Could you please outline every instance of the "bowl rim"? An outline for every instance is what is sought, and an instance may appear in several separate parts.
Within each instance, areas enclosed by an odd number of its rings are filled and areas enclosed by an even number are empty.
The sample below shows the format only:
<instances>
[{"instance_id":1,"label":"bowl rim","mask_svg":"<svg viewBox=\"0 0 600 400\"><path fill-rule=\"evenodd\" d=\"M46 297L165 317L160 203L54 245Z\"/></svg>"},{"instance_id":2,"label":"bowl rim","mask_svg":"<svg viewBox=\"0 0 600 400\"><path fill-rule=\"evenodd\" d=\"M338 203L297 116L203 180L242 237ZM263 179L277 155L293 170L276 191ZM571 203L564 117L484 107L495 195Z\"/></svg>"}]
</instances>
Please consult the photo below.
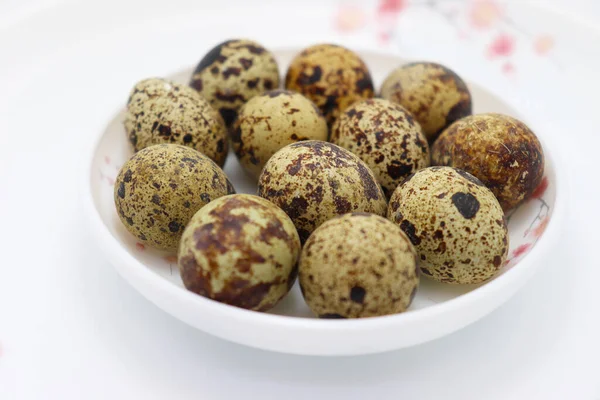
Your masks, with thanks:
<instances>
[{"instance_id":1,"label":"bowl rim","mask_svg":"<svg viewBox=\"0 0 600 400\"><path fill-rule=\"evenodd\" d=\"M555 194L555 199L551 217L545 230L531 250L513 267L501 275L469 292L448 300L417 310L410 310L403 313L358 319L320 319L264 313L240 308L215 301L196 294L174 284L151 270L127 251L111 233L108 227L103 221L94 199L92 181L97 150L105 134L106 122L104 122L101 129L88 149L82 153L84 169L82 167L82 194L83 208L89 223L89 228L94 234L100 245L107 254L109 260L122 276L124 272L120 268L126 268L127 272L139 280L151 285L168 297L173 298L178 302L195 302L198 308L217 313L224 318L231 318L243 322L265 325L276 325L282 328L302 329L311 331L334 330L370 330L402 325L430 319L442 314L453 312L469 304L513 286L525 275L540 267L543 256L550 250L559 237L561 225L566 213L566 195L568 188L567 172L557 165L564 166L559 146L555 145L550 135L538 137L545 151L545 157L553 167ZM356 46L352 49L365 59L370 56L402 58L393 52ZM535 131L553 131L552 124L537 120L535 113L524 112L527 123L532 125ZM514 108L517 99L501 95L475 80L467 79L467 83L475 83ZM299 51L301 47L278 47L271 49L274 53L280 52ZM111 111L103 121L109 120L123 110L121 106L116 112ZM115 265L115 260L119 261L119 266ZM403 63L412 61L403 59ZM148 298L151 302L155 303L154 299Z\"/></svg>"}]
</instances>

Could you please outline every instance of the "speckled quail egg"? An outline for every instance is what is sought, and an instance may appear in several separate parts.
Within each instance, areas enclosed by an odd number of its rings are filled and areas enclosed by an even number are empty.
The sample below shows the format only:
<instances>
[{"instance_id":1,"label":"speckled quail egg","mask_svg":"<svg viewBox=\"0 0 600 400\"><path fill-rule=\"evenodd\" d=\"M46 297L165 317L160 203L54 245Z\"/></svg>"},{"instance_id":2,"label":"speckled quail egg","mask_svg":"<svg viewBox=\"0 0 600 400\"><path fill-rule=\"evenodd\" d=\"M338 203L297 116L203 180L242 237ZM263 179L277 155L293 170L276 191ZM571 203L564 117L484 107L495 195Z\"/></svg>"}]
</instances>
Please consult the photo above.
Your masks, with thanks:
<instances>
[{"instance_id":1,"label":"speckled quail egg","mask_svg":"<svg viewBox=\"0 0 600 400\"><path fill-rule=\"evenodd\" d=\"M265 166L259 178L258 187L259 195L269 200L284 210L290 216L296 227L303 243L313 231L324 222L336 216L350 212L369 212L384 216L386 209L386 199L373 173L364 162L350 152L336 145L321 141L303 141L286 146L272 156Z\"/></svg>"},{"instance_id":2,"label":"speckled quail egg","mask_svg":"<svg viewBox=\"0 0 600 400\"><path fill-rule=\"evenodd\" d=\"M329 44L322 44L312 46L304 50L293 59L288 69L285 82L286 88L300 92L313 101L322 110L330 127L344 109L356 101L374 96L374 88L370 73L366 65L357 54L350 50L340 46Z\"/></svg>"},{"instance_id":3,"label":"speckled quail egg","mask_svg":"<svg viewBox=\"0 0 600 400\"><path fill-rule=\"evenodd\" d=\"M330 141L353 152L367 164L375 174L385 193L389 197L398 185L409 175L418 170L429 166L430 162L429 146L420 126L406 109L399 105L383 99L368 99L354 104L346 109L337 120L332 130Z\"/></svg>"},{"instance_id":4,"label":"speckled quail egg","mask_svg":"<svg viewBox=\"0 0 600 400\"><path fill-rule=\"evenodd\" d=\"M178 262L182 279L187 289L200 295L228 304L244 308L264 311L270 309L289 291L295 280L297 273L297 261L300 251L300 242L293 223L283 211L270 202L257 196L238 194L219 198L201 209L194 215L183 233L179 250Z\"/></svg>"},{"instance_id":5,"label":"speckled quail egg","mask_svg":"<svg viewBox=\"0 0 600 400\"><path fill-rule=\"evenodd\" d=\"M398 226L382 217L366 213L349 213L326 222L314 231L306 243L302 251L299 266L299 279L303 295L308 305L315 314L322 318L359 318L399 313L405 311L413 300L419 281L419 273L416 260L416 253L410 241Z\"/></svg>"},{"instance_id":6,"label":"speckled quail egg","mask_svg":"<svg viewBox=\"0 0 600 400\"><path fill-rule=\"evenodd\" d=\"M455 121L472 113L472 104L471 95L465 82L454 72L443 65L427 62L418 62L402 66L391 72L385 80L381 88L381 96L386 99L400 104L410 111L421 125L426 136L431 143L443 129Z\"/></svg>"},{"instance_id":7,"label":"speckled quail egg","mask_svg":"<svg viewBox=\"0 0 600 400\"><path fill-rule=\"evenodd\" d=\"M205 55L196 67L191 80L190 85L209 101L212 106L220 112L226 124L230 126L235 119L239 108L251 98L265 91L278 88L280 82L278 66L273 54L256 42L243 39L227 40L216 46Z\"/></svg>"},{"instance_id":8,"label":"speckled quail egg","mask_svg":"<svg viewBox=\"0 0 600 400\"><path fill-rule=\"evenodd\" d=\"M277 151L286 145L299 141L312 139L326 141L328 136L327 124L321 112L310 100L298 93L285 90L274 90L254 97L241 108L237 119L234 125L231 136L234 150L243 167L255 177L257 178L268 159Z\"/></svg>"},{"instance_id":9,"label":"speckled quail egg","mask_svg":"<svg viewBox=\"0 0 600 400\"><path fill-rule=\"evenodd\" d=\"M492 277L504 263L508 250L508 237L507 228L502 209L491 191L479 180L467 172L449 167L429 167L415 173L396 189L391 198L388 211L388 218L399 225L415 246L420 259L420 268L423 273L441 282L464 284L473 284L482 282Z\"/></svg>"},{"instance_id":10,"label":"speckled quail egg","mask_svg":"<svg viewBox=\"0 0 600 400\"><path fill-rule=\"evenodd\" d=\"M130 141L136 152L149 146L162 143L173 143L188 146L203 153L222 167L224 164L228 149L227 132L221 116L210 105L207 101L191 88L168 80L157 78L150 78L137 83L131 92L128 102L124 125Z\"/></svg>"},{"instance_id":11,"label":"speckled quail egg","mask_svg":"<svg viewBox=\"0 0 600 400\"><path fill-rule=\"evenodd\" d=\"M527 200L542 180L544 171L544 157L541 145L535 134L523 122L502 114L490 113L470 116L455 123L442 133L432 148L432 164L456 167L465 170L480 179L495 195L506 212Z\"/></svg>"},{"instance_id":12,"label":"speckled quail egg","mask_svg":"<svg viewBox=\"0 0 600 400\"><path fill-rule=\"evenodd\" d=\"M172 144L163 144L148 147L134 154L122 167L115 181L114 199L118 215L126 229L141 242L155 248L167 250L176 249L185 226L196 211L216 198L236 192L223 172L214 162L204 155L189 147Z\"/></svg>"}]
</instances>

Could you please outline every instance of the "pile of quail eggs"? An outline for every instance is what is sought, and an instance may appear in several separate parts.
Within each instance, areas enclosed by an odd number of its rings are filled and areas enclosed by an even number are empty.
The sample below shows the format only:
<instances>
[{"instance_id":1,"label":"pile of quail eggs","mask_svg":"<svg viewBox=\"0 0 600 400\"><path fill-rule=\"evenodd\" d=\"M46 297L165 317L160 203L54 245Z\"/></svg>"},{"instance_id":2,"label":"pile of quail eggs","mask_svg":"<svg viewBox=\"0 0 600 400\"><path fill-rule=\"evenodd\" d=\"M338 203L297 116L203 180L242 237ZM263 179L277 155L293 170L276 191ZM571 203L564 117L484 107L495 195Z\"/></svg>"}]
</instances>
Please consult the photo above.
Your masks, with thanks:
<instances>
[{"instance_id":1,"label":"pile of quail eggs","mask_svg":"<svg viewBox=\"0 0 600 400\"><path fill-rule=\"evenodd\" d=\"M442 65L426 62L405 64L390 72L377 95L366 63L354 52L341 46L322 44L308 47L293 58L281 87L278 64L270 51L250 40L229 40L210 50L198 64L188 86L155 77L137 82L128 99L124 126L134 153L122 168L116 180L114 198L117 212L125 228L143 244L162 250L177 251L180 274L186 288L199 295L234 306L261 311L272 309L288 292L297 278L307 305L320 318L357 318L401 313L410 306L422 276L450 284L477 284L492 278L505 263L509 246L505 213L527 200L540 182L545 168L542 148L534 133L522 122L509 116L494 113L472 115L472 98L466 83L455 73ZM257 195L238 194L222 169L230 146L249 175L258 181Z\"/></svg>"}]
</instances>

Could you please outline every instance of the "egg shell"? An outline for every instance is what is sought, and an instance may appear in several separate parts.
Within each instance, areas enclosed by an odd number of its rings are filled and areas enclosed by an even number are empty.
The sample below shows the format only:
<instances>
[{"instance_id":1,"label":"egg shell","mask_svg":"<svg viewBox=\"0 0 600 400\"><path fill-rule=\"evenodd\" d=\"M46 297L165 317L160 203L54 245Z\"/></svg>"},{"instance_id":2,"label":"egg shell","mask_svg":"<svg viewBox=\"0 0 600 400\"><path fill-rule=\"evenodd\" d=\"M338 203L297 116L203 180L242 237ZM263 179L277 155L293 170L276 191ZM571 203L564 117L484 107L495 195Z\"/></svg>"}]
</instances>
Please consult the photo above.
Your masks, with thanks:
<instances>
[{"instance_id":1,"label":"egg shell","mask_svg":"<svg viewBox=\"0 0 600 400\"><path fill-rule=\"evenodd\" d=\"M297 262L300 251L300 242L293 223L283 211L268 201L259 197L245 194L238 194L219 198L198 211L193 217L183 233L178 258L182 280L187 289L200 295L231 305L248 309L265 311L273 307L289 290L295 281L297 273Z\"/></svg>"},{"instance_id":2,"label":"egg shell","mask_svg":"<svg viewBox=\"0 0 600 400\"><path fill-rule=\"evenodd\" d=\"M299 279L303 295L311 310L321 318L355 318L377 316L404 312L413 300L419 283L419 271L417 265L415 250L406 235L393 223L377 215L365 213L350 213L327 221L313 232L302 250L299 266Z\"/></svg>"},{"instance_id":3,"label":"egg shell","mask_svg":"<svg viewBox=\"0 0 600 400\"><path fill-rule=\"evenodd\" d=\"M541 182L544 174L544 158L542 146L534 133L522 122L509 116L495 113L473 115L458 121L443 132L432 147L432 162L436 165L451 166L465 170L480 179L495 195L505 211L513 209L528 199Z\"/></svg>"},{"instance_id":4,"label":"egg shell","mask_svg":"<svg viewBox=\"0 0 600 400\"><path fill-rule=\"evenodd\" d=\"M439 281L448 283L473 284L482 282L492 277L504 265L509 247L509 241L506 223L501 207L491 191L485 187L481 181L464 171L448 167L439 167L435 166L418 171L397 188L391 197L388 212L388 218L400 226L409 238L419 254L421 272Z\"/></svg>"},{"instance_id":5,"label":"egg shell","mask_svg":"<svg viewBox=\"0 0 600 400\"><path fill-rule=\"evenodd\" d=\"M232 131L231 137L234 150L242 166L253 176L257 179L265 164L273 154L286 145L303 140L327 140L328 134L327 123L319 109L307 98L298 93L285 90L273 90L257 96L248 101L240 110Z\"/></svg>"},{"instance_id":6,"label":"egg shell","mask_svg":"<svg viewBox=\"0 0 600 400\"><path fill-rule=\"evenodd\" d=\"M188 147L174 144L163 144L148 147L134 154L122 167L115 181L114 199L118 215L125 228L142 243L158 249L169 250L176 250L185 226L196 211L216 198L235 192L234 188L220 168L206 156Z\"/></svg>"},{"instance_id":7,"label":"egg shell","mask_svg":"<svg viewBox=\"0 0 600 400\"><path fill-rule=\"evenodd\" d=\"M263 169L258 182L258 195L274 203L285 211L293 221L303 242L319 225L336 216L350 212L369 212L385 216L386 208L386 199L373 173L364 162L350 152L336 145L320 141L303 141L286 146L272 156Z\"/></svg>"},{"instance_id":8,"label":"egg shell","mask_svg":"<svg viewBox=\"0 0 600 400\"><path fill-rule=\"evenodd\" d=\"M430 142L433 142L443 129L459 119L472 114L472 101L470 92L464 81L453 71L442 65L429 62L417 62L402 66L391 72L384 81L380 91L383 98L402 105L412 113L421 125L424 133Z\"/></svg>"},{"instance_id":9,"label":"egg shell","mask_svg":"<svg viewBox=\"0 0 600 400\"><path fill-rule=\"evenodd\" d=\"M170 143L185 145L203 153L222 167L224 165L228 150L227 132L223 121L219 113L203 98L194 90L186 86L167 80L159 78L150 78L137 83L132 90L128 101L124 124L129 140L135 151L157 144Z\"/></svg>"},{"instance_id":10,"label":"egg shell","mask_svg":"<svg viewBox=\"0 0 600 400\"><path fill-rule=\"evenodd\" d=\"M430 166L430 153L427 138L423 135L420 125L406 109L399 105L383 99L368 99L354 104L345 110L337 120L332 130L330 141L349 150L363 160L375 174L387 197L391 195L398 185L409 175L417 170Z\"/></svg>"},{"instance_id":11,"label":"egg shell","mask_svg":"<svg viewBox=\"0 0 600 400\"><path fill-rule=\"evenodd\" d=\"M340 46L329 44L320 44L309 47L304 50L293 59L287 71L285 83L287 89L298 91L313 101L321 110L325 116L330 126L345 108L357 101L374 96L374 88L371 76L367 66L357 54L350 50Z\"/></svg>"},{"instance_id":12,"label":"egg shell","mask_svg":"<svg viewBox=\"0 0 600 400\"><path fill-rule=\"evenodd\" d=\"M266 91L279 88L280 80L278 66L273 54L254 41L243 39L227 40L216 46L207 53L198 64L193 74L190 85L209 101L212 106L220 112L227 126L232 124L240 107L253 97Z\"/></svg>"}]
</instances>

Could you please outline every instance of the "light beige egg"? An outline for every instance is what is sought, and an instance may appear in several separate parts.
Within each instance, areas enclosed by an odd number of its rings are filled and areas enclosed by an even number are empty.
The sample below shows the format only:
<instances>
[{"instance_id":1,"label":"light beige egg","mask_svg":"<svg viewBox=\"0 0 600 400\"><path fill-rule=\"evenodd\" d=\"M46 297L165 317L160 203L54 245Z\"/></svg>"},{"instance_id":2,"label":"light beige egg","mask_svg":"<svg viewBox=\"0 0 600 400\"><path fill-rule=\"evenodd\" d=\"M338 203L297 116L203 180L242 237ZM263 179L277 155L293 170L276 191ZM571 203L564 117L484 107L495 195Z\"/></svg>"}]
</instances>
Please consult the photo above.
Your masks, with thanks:
<instances>
[{"instance_id":1,"label":"light beige egg","mask_svg":"<svg viewBox=\"0 0 600 400\"><path fill-rule=\"evenodd\" d=\"M274 90L254 97L241 108L233 127L231 136L234 151L243 167L253 176L257 178L268 159L281 148L292 143L305 140L327 140L328 130L326 121L319 109L307 98L298 93L285 90Z\"/></svg>"},{"instance_id":2,"label":"light beige egg","mask_svg":"<svg viewBox=\"0 0 600 400\"><path fill-rule=\"evenodd\" d=\"M522 122L509 116L495 113L487 113L470 116L458 121L445 130L432 147L432 164L450 166L465 170L480 179L495 195L505 211L515 208L529 198L541 182L544 174L544 156L542 147L537 137L529 127Z\"/></svg>"},{"instance_id":3,"label":"light beige egg","mask_svg":"<svg viewBox=\"0 0 600 400\"><path fill-rule=\"evenodd\" d=\"M417 170L430 166L430 154L427 139L423 134L420 125L406 109L399 105L383 99L368 99L354 104L346 109L340 116L332 129L330 141L349 150L363 160L374 172L385 193L389 197L400 183L409 175Z\"/></svg>"},{"instance_id":4,"label":"light beige egg","mask_svg":"<svg viewBox=\"0 0 600 400\"><path fill-rule=\"evenodd\" d=\"M190 85L209 101L212 106L220 112L227 126L231 126L234 121L241 106L253 97L266 91L278 88L280 81L278 66L273 54L258 43L244 39L235 39L226 41L216 46L207 53L198 64L193 74Z\"/></svg>"},{"instance_id":5,"label":"light beige egg","mask_svg":"<svg viewBox=\"0 0 600 400\"><path fill-rule=\"evenodd\" d=\"M142 243L158 249L175 250L186 225L195 212L211 201L225 195L236 192L224 173L212 160L195 150L185 146L170 144L149 146L134 154L122 167L115 181L114 199L118 215L125 228Z\"/></svg>"},{"instance_id":6,"label":"light beige egg","mask_svg":"<svg viewBox=\"0 0 600 400\"><path fill-rule=\"evenodd\" d=\"M258 195L274 203L285 211L293 221L303 242L320 225L333 217L350 212L369 212L384 216L387 208L385 196L373 173L363 161L349 151L330 143L319 141L303 141L286 146L272 156L264 167L258 182Z\"/></svg>"},{"instance_id":7,"label":"light beige egg","mask_svg":"<svg viewBox=\"0 0 600 400\"><path fill-rule=\"evenodd\" d=\"M265 199L255 196L243 194L220 197L201 209L193 216L182 236L178 259L182 279L187 289L198 294L220 302L248 309L264 311L273 307L289 290L295 281L297 273L297 262L300 251L300 242L293 223L283 211Z\"/></svg>"},{"instance_id":8,"label":"light beige egg","mask_svg":"<svg viewBox=\"0 0 600 400\"><path fill-rule=\"evenodd\" d=\"M366 213L350 213L328 221L315 230L306 243L301 254L299 269L299 279L303 295L311 310L321 318L361 318L399 313L405 311L412 302L419 283L419 274L415 251L409 240L399 227L382 217Z\"/></svg>"},{"instance_id":9,"label":"light beige egg","mask_svg":"<svg viewBox=\"0 0 600 400\"><path fill-rule=\"evenodd\" d=\"M472 110L472 101L470 92L464 81L453 71L442 65L429 62L415 62L400 67L391 72L384 81L381 88L381 94L383 98L402 105L413 114L422 127L425 135L432 143L442 130L457 120L471 114Z\"/></svg>"},{"instance_id":10,"label":"light beige egg","mask_svg":"<svg viewBox=\"0 0 600 400\"><path fill-rule=\"evenodd\" d=\"M168 80L157 78L150 78L137 83L132 90L128 101L124 124L129 140L135 151L157 144L166 143L181 144L192 148L206 155L222 167L224 165L228 149L227 133L223 120L217 111L211 107L209 103L191 88Z\"/></svg>"},{"instance_id":11,"label":"light beige egg","mask_svg":"<svg viewBox=\"0 0 600 400\"><path fill-rule=\"evenodd\" d=\"M398 187L391 197L387 217L401 227L417 250L421 270L424 274L442 282L464 284L473 284L482 282L494 276L504 264L509 247L507 227L502 209L491 191L478 179L464 171L448 167L430 167L417 172Z\"/></svg>"}]
</instances>

